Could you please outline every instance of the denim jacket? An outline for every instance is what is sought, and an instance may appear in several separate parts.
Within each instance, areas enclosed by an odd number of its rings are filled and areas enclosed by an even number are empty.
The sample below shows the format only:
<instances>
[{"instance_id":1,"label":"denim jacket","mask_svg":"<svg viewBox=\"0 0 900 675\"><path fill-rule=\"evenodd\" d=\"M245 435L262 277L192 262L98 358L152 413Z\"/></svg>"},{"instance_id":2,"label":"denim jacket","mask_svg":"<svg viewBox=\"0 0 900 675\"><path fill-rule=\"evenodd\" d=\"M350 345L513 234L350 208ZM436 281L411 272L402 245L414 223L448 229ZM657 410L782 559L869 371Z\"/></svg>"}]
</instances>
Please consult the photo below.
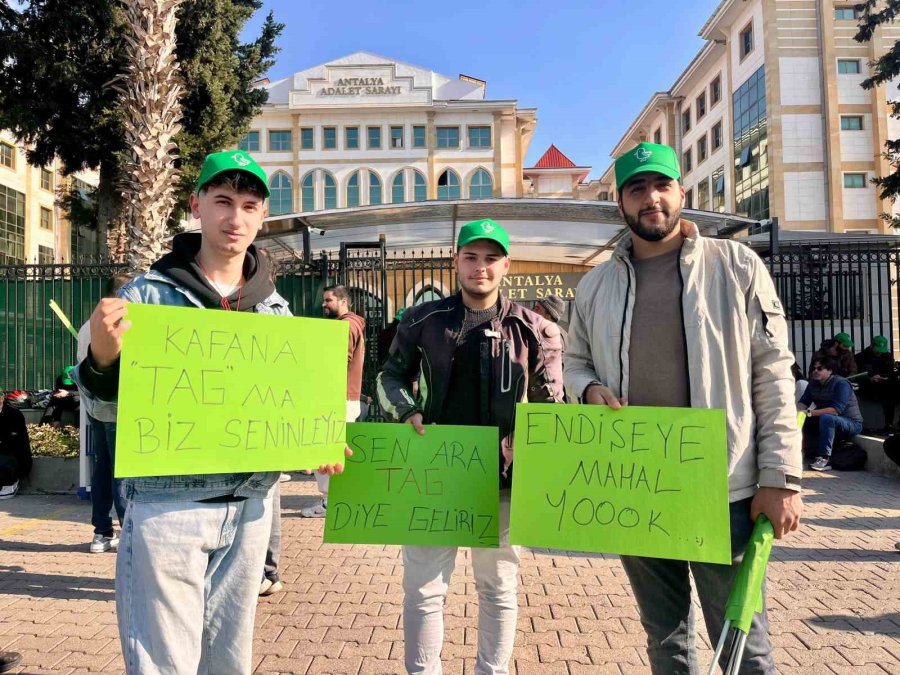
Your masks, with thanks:
<instances>
[{"instance_id":1,"label":"denim jacket","mask_svg":"<svg viewBox=\"0 0 900 675\"><path fill-rule=\"evenodd\" d=\"M279 472L259 472L255 473L201 474L131 478L124 480L127 498L137 501L150 502L196 501L231 495L238 497L265 497L279 476ZM171 279L151 269L118 290L118 296L130 303L137 303L204 308L203 303L187 289L180 286ZM117 401L104 401L85 388L79 376L79 368L75 369L75 378L82 395L97 419L116 419ZM255 310L259 314L291 315L287 301L274 291L266 300L256 305Z\"/></svg>"}]
</instances>

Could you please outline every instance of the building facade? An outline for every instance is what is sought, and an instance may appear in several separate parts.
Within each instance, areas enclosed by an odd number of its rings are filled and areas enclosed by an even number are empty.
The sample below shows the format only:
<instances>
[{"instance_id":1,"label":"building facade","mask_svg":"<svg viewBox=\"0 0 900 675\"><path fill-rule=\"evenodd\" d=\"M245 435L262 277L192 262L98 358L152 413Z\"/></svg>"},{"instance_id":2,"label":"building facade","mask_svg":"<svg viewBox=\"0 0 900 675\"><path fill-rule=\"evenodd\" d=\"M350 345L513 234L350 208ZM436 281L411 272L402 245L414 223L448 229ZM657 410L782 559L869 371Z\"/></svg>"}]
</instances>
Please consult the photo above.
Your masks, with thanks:
<instances>
[{"instance_id":1,"label":"building facade","mask_svg":"<svg viewBox=\"0 0 900 675\"><path fill-rule=\"evenodd\" d=\"M860 44L853 40L859 19L852 3L809 0L723 0L699 33L706 43L669 91L655 93L611 153L614 159L641 141L663 142L675 147L681 159L687 206L698 209L734 213L756 219L778 217L782 229L830 232L885 232L887 226L880 214L900 212L900 205L879 199L872 179L890 172L890 166L881 156L886 139L900 137L900 121L890 117L888 102L900 98L899 81L867 91L859 85L870 75L870 61L887 52L900 37L900 24L879 28L871 42ZM615 194L612 166L601 178L602 190Z\"/></svg>"}]
</instances>

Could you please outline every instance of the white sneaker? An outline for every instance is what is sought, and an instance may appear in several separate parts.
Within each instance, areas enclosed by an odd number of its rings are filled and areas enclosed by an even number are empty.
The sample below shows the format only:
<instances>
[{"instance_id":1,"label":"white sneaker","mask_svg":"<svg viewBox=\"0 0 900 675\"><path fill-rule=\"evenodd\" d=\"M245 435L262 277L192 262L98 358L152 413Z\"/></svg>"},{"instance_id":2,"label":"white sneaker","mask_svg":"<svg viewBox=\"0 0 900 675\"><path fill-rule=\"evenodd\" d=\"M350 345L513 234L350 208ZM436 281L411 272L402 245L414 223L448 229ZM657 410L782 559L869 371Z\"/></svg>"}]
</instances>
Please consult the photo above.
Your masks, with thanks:
<instances>
[{"instance_id":1,"label":"white sneaker","mask_svg":"<svg viewBox=\"0 0 900 675\"><path fill-rule=\"evenodd\" d=\"M292 480L292 476L290 474L286 473L281 473L280 477L279 478L279 482L283 483L284 482L288 482Z\"/></svg>"},{"instance_id":2,"label":"white sneaker","mask_svg":"<svg viewBox=\"0 0 900 675\"><path fill-rule=\"evenodd\" d=\"M0 486L0 499L10 499L17 494L19 485L17 480L14 484L6 486Z\"/></svg>"},{"instance_id":3,"label":"white sneaker","mask_svg":"<svg viewBox=\"0 0 900 675\"><path fill-rule=\"evenodd\" d=\"M327 502L322 502L314 506L304 508L299 511L301 517L308 518L325 518L326 516Z\"/></svg>"},{"instance_id":4,"label":"white sneaker","mask_svg":"<svg viewBox=\"0 0 900 675\"><path fill-rule=\"evenodd\" d=\"M820 456L811 464L810 469L817 471L830 471L831 469L829 462L830 461L828 457Z\"/></svg>"},{"instance_id":5,"label":"white sneaker","mask_svg":"<svg viewBox=\"0 0 900 675\"><path fill-rule=\"evenodd\" d=\"M113 549L117 549L119 542L118 536L114 533L112 537L105 536L102 534L95 534L90 546L90 553L101 553Z\"/></svg>"}]
</instances>

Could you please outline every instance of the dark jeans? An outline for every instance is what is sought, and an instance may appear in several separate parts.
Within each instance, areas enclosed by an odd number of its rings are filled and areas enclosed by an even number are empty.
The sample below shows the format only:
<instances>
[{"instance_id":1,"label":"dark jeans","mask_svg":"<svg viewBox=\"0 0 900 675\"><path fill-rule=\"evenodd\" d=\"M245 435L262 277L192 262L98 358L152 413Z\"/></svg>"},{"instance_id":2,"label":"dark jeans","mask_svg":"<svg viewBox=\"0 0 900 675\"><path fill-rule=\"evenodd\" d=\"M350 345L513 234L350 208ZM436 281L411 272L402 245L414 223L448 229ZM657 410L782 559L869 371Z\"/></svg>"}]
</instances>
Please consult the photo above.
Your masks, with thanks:
<instances>
[{"instance_id":1,"label":"dark jeans","mask_svg":"<svg viewBox=\"0 0 900 675\"><path fill-rule=\"evenodd\" d=\"M836 438L841 439L850 438L861 433L863 427L862 423L854 421L848 418L835 415L826 414L818 417L818 457L831 457L834 442Z\"/></svg>"},{"instance_id":2,"label":"dark jeans","mask_svg":"<svg viewBox=\"0 0 900 675\"><path fill-rule=\"evenodd\" d=\"M690 571L694 577L710 641L715 646L724 623L725 605L753 527L750 517L751 498L730 504L733 565L722 565L627 556L621 556L623 566L629 578L640 612L641 620L648 637L648 653L652 674L657 675L696 675L700 672L694 644L694 613L691 601ZM764 584L763 589L763 612L754 616L740 671L741 675L772 675L776 674L766 614ZM727 647L720 665L725 666L728 658Z\"/></svg>"},{"instance_id":3,"label":"dark jeans","mask_svg":"<svg viewBox=\"0 0 900 675\"><path fill-rule=\"evenodd\" d=\"M94 527L94 533L108 535L113 532L113 525L109 510L114 505L121 527L127 503L124 494L124 487L120 480L114 478L115 447L116 439L116 424L98 421L88 415L89 435L89 450L91 457L91 491L92 513L91 523Z\"/></svg>"},{"instance_id":4,"label":"dark jeans","mask_svg":"<svg viewBox=\"0 0 900 675\"><path fill-rule=\"evenodd\" d=\"M278 567L281 549L281 501L280 484L276 481L272 496L272 521L264 568L264 576L274 582L279 580Z\"/></svg>"},{"instance_id":5,"label":"dark jeans","mask_svg":"<svg viewBox=\"0 0 900 675\"><path fill-rule=\"evenodd\" d=\"M12 456L0 455L0 487L4 487L15 484L19 480L18 467L18 463Z\"/></svg>"}]
</instances>

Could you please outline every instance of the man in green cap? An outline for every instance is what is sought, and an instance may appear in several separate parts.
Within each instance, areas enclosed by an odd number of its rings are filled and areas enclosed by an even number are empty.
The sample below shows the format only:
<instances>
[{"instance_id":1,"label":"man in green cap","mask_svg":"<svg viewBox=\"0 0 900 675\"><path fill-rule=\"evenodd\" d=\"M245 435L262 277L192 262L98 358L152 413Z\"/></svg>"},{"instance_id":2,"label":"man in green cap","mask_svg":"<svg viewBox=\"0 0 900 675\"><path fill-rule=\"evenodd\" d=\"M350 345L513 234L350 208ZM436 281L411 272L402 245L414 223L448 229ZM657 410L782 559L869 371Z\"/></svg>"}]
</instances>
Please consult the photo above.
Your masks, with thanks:
<instances>
[{"instance_id":1,"label":"man in green cap","mask_svg":"<svg viewBox=\"0 0 900 675\"><path fill-rule=\"evenodd\" d=\"M559 402L563 401L560 334L556 325L500 295L500 285L510 266L508 233L492 219L483 219L463 225L458 236L455 265L460 291L452 297L411 307L404 313L376 386L382 409L390 419L410 423L423 435L428 423L499 427L500 547L471 549L479 606L479 627L475 673L507 674L516 631L519 549L508 544L510 490L512 482L514 410L517 402ZM440 674L444 604L457 553L456 547L403 547L405 664L408 674ZM421 385L416 393L410 384L421 376Z\"/></svg>"},{"instance_id":2,"label":"man in green cap","mask_svg":"<svg viewBox=\"0 0 900 675\"><path fill-rule=\"evenodd\" d=\"M779 539L798 526L800 514L801 438L797 428L792 365L783 310L765 266L749 248L731 241L701 238L695 224L681 218L684 196L676 154L672 147L642 142L615 161L619 211L629 230L610 259L586 274L577 289L565 362L566 387L583 403L607 405L616 410L625 405L718 408L726 410L730 501L733 566L622 556L648 637L648 654L653 674L692 675L697 671L691 615L691 573L695 580L710 638L720 635L728 593L758 514L768 515ZM756 616L747 644L742 673L776 673L764 612Z\"/></svg>"},{"instance_id":3,"label":"man in green cap","mask_svg":"<svg viewBox=\"0 0 900 675\"><path fill-rule=\"evenodd\" d=\"M855 361L858 373L865 374L860 380L859 396L879 403L883 410L884 424L878 431L879 435L888 435L896 432L898 428L894 424L897 401L897 377L895 361L887 337L878 335L873 338L870 346L855 355Z\"/></svg>"},{"instance_id":4,"label":"man in green cap","mask_svg":"<svg viewBox=\"0 0 900 675\"><path fill-rule=\"evenodd\" d=\"M129 501L119 545L116 576L116 606L126 673L250 673L254 617L271 524L272 490L280 472L143 477L125 481ZM200 232L175 235L171 251L118 291L116 297L102 299L90 319L90 347L74 376L96 415L105 406L115 415L123 333L129 328L127 303L144 303L195 308L197 323L204 321L204 309L290 315L287 303L275 290L267 258L260 255L252 244L267 214L268 189L264 170L244 151L232 150L208 155L202 167L195 194L190 197L191 214L200 221ZM320 468L327 473L341 469L340 465Z\"/></svg>"}]
</instances>

